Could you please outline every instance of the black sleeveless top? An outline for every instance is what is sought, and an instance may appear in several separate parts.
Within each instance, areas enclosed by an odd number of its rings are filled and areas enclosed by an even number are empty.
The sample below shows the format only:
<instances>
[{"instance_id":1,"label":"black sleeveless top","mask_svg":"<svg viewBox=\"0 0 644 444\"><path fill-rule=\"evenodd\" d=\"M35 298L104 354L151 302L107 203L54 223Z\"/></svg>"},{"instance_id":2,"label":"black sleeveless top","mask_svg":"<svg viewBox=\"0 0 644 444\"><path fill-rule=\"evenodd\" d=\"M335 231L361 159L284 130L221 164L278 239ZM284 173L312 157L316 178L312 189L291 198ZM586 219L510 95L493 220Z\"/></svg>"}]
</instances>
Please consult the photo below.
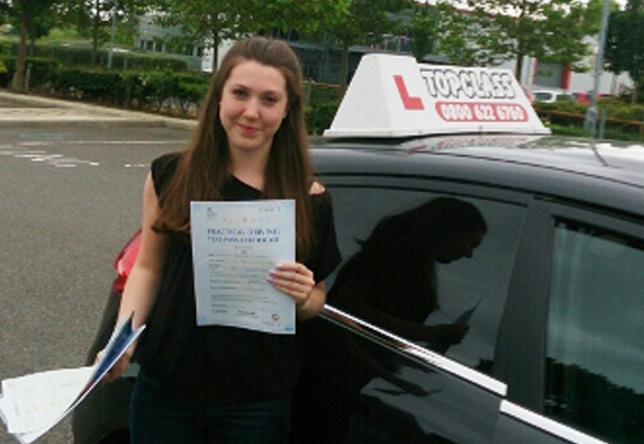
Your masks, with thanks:
<instances>
[{"instance_id":1,"label":"black sleeveless top","mask_svg":"<svg viewBox=\"0 0 644 444\"><path fill-rule=\"evenodd\" d=\"M192 255L190 240L185 234L169 233L166 265L158 296L137 350L136 359L146 373L164 383L175 397L183 400L216 403L236 403L260 401L280 398L290 394L300 370L303 348L301 331L307 322L297 324L295 335L271 334L232 327L218 326L197 327L193 275ZM333 271L340 261L333 221L332 205L328 192L312 196L315 241L312 253L305 265L313 271L316 282L322 281ZM152 163L152 178L158 196L176 169L180 155L175 153L160 157ZM260 191L232 177L221 189L223 200L255 200L264 198Z\"/></svg>"}]
</instances>

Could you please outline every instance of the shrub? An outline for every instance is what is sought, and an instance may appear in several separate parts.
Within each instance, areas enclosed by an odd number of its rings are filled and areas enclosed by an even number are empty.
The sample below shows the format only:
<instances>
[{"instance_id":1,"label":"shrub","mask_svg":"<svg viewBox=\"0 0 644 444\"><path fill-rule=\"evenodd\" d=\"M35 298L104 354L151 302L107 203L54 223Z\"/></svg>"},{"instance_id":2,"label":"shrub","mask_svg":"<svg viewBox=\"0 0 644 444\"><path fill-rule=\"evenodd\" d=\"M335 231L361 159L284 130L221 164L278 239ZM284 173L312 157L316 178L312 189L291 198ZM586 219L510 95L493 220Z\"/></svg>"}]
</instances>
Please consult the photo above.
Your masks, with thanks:
<instances>
[{"instance_id":1,"label":"shrub","mask_svg":"<svg viewBox=\"0 0 644 444\"><path fill-rule=\"evenodd\" d=\"M140 109L151 109L159 111L166 107L177 107L182 114L186 115L190 109L197 108L208 88L208 76L204 74L166 71L115 71L75 68L60 68L54 77L53 88L56 94L81 100L87 100Z\"/></svg>"},{"instance_id":2,"label":"shrub","mask_svg":"<svg viewBox=\"0 0 644 444\"><path fill-rule=\"evenodd\" d=\"M80 67L93 68L106 67L109 54L109 50L105 48L98 48L96 66L91 66L92 56L92 47L87 44L38 44L35 48L33 58L57 59L61 65L68 67ZM115 70L159 70L186 71L189 67L188 60L184 57L166 54L133 52L112 52L112 65ZM13 55L17 54L17 42L8 42L0 46L0 54Z\"/></svg>"},{"instance_id":3,"label":"shrub","mask_svg":"<svg viewBox=\"0 0 644 444\"><path fill-rule=\"evenodd\" d=\"M29 88L37 88L50 83L56 71L60 64L57 60L42 58L26 57L26 66L29 71ZM13 56L7 56L1 55L0 60L6 68L6 72L3 76L0 72L0 86L7 87L14 75L16 66L17 57Z\"/></svg>"},{"instance_id":4,"label":"shrub","mask_svg":"<svg viewBox=\"0 0 644 444\"><path fill-rule=\"evenodd\" d=\"M7 84L9 80L8 74L8 70L5 64L0 59L0 86L3 86Z\"/></svg>"},{"instance_id":5,"label":"shrub","mask_svg":"<svg viewBox=\"0 0 644 444\"><path fill-rule=\"evenodd\" d=\"M125 86L121 75L117 72L94 70L82 70L75 68L64 68L58 70L52 83L55 92L66 97L70 97L85 100L107 103L120 104L125 96Z\"/></svg>"},{"instance_id":6,"label":"shrub","mask_svg":"<svg viewBox=\"0 0 644 444\"><path fill-rule=\"evenodd\" d=\"M330 127L340 103L340 99L334 99L336 100L316 103L306 108L306 121L309 134L320 135L327 129Z\"/></svg>"},{"instance_id":7,"label":"shrub","mask_svg":"<svg viewBox=\"0 0 644 444\"><path fill-rule=\"evenodd\" d=\"M636 140L640 137L640 127L644 113L644 106L640 104L633 105L619 97L601 98L598 103L598 120L601 120L602 116L606 116L605 129L605 137L626 140ZM540 116L546 119L559 134L567 134L572 131L572 127L578 128L582 133L586 132L584 128L586 113L589 106L566 101L551 103L535 103L535 109Z\"/></svg>"},{"instance_id":8,"label":"shrub","mask_svg":"<svg viewBox=\"0 0 644 444\"><path fill-rule=\"evenodd\" d=\"M174 102L182 114L188 114L191 108L198 110L208 90L210 83L210 79L208 75L200 73L180 73L175 76L178 82L177 88L174 95Z\"/></svg>"}]
</instances>

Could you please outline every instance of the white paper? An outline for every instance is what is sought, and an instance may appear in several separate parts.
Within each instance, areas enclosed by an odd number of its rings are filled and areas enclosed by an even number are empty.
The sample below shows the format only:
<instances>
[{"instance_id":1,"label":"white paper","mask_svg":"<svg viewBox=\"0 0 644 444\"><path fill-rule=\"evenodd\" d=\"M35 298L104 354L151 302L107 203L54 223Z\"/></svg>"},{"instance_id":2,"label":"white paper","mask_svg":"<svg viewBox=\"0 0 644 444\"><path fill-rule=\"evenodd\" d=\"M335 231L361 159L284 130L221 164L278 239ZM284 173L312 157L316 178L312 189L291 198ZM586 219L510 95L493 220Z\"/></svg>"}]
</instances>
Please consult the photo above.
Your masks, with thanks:
<instances>
[{"instance_id":1,"label":"white paper","mask_svg":"<svg viewBox=\"0 0 644 444\"><path fill-rule=\"evenodd\" d=\"M143 330L144 326L132 330L132 317L119 323L105 349L100 361L92 367L54 370L36 373L20 377L3 380L0 398L0 418L6 424L8 432L12 434L22 443L28 444L40 437L60 421L82 401L101 380Z\"/></svg>"},{"instance_id":2,"label":"white paper","mask_svg":"<svg viewBox=\"0 0 644 444\"><path fill-rule=\"evenodd\" d=\"M5 414L7 421L7 429L9 433L23 433L42 428L56 421L61 414L73 403L93 373L93 367L83 367L42 372L2 381L2 390L6 395L6 409Z\"/></svg>"},{"instance_id":3,"label":"white paper","mask_svg":"<svg viewBox=\"0 0 644 444\"><path fill-rule=\"evenodd\" d=\"M195 291L197 314L196 323L200 326L217 325L230 326L280 334L293 334L295 330L295 303L290 297L274 289L267 279L271 271L278 263L295 260L295 202L291 200L263 200L248 202L191 202L191 220Z\"/></svg>"}]
</instances>

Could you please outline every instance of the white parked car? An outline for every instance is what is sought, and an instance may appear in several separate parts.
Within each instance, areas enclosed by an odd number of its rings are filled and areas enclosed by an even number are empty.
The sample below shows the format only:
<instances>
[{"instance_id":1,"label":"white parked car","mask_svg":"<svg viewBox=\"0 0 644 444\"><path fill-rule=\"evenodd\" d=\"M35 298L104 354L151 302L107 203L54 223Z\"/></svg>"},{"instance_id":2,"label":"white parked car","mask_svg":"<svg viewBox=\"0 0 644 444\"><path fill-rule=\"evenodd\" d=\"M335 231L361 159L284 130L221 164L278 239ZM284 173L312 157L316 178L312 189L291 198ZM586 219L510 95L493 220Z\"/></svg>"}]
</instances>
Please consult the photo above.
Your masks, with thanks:
<instances>
[{"instance_id":1,"label":"white parked car","mask_svg":"<svg viewBox=\"0 0 644 444\"><path fill-rule=\"evenodd\" d=\"M571 93L563 91L555 90L534 90L533 93L534 100L543 102L552 103L565 100L570 101L574 101L575 97Z\"/></svg>"}]
</instances>

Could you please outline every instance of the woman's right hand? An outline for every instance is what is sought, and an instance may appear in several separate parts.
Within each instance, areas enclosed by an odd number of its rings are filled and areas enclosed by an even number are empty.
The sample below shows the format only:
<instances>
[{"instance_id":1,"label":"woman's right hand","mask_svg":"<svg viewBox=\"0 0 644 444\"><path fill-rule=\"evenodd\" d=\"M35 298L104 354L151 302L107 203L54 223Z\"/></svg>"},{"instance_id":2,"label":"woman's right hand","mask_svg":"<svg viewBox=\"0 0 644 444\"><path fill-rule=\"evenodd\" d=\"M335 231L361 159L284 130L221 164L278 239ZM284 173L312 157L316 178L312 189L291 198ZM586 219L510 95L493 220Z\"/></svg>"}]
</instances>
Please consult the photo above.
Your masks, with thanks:
<instances>
[{"instance_id":1,"label":"woman's right hand","mask_svg":"<svg viewBox=\"0 0 644 444\"><path fill-rule=\"evenodd\" d=\"M133 352L128 348L123 354L116 362L112 368L107 372L103 378L103 381L108 382L112 382L119 378L125 371L128 366ZM98 362L101 358L103 354L103 349L97 355L95 362Z\"/></svg>"}]
</instances>

